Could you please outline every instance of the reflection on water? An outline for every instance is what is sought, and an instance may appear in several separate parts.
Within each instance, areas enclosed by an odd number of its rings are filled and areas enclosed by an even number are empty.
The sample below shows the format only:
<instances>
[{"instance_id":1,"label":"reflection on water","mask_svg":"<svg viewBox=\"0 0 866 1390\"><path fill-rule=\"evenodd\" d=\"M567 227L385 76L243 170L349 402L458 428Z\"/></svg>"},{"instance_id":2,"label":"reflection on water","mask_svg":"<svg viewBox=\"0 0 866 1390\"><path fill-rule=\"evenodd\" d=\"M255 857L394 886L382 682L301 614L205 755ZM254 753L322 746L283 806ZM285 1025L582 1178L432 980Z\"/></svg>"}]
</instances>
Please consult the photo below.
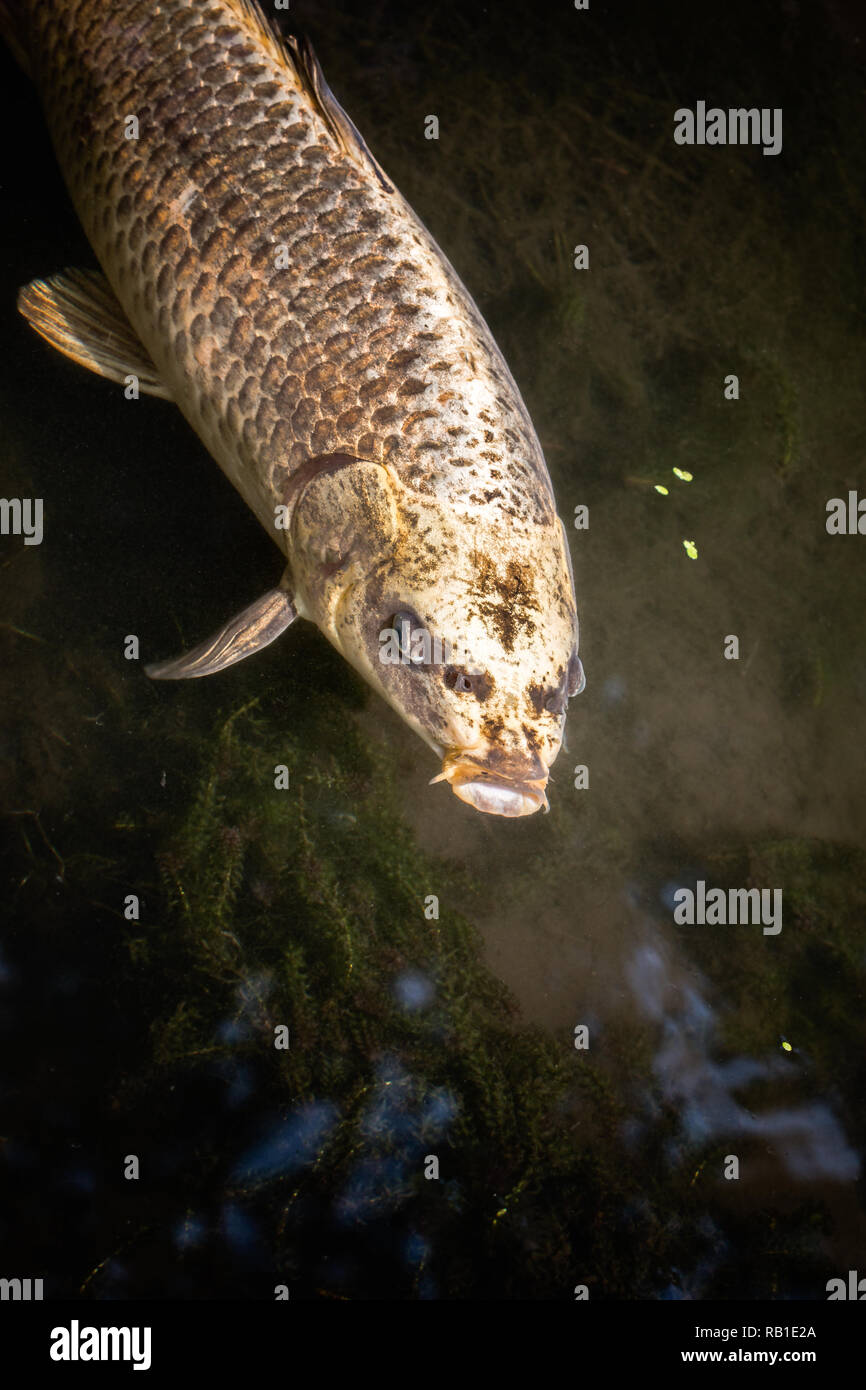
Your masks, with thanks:
<instances>
[{"instance_id":1,"label":"reflection on water","mask_svg":"<svg viewBox=\"0 0 866 1390\"><path fill-rule=\"evenodd\" d=\"M0 954L5 1204L0 1232L11 1265L45 1273L48 1291L98 1297L271 1297L276 1270L297 1297L568 1297L579 1280L598 1298L814 1298L861 1257L866 1225L858 1184L864 1148L864 698L862 539L826 537L824 503L862 483L863 150L851 148L860 113L856 69L842 29L784 5L769 38L740 6L710 51L691 11L668 31L648 6L613 37L602 19L576 33L568 6L506 24L503 11L438 10L437 27L412 30L396 3L380 6L359 50L356 20L324 3L306 7L330 79L384 164L445 245L499 337L539 428L564 518L588 505L589 530L570 529L588 687L573 703L546 815L512 825L480 816L429 779L438 769L418 741L303 624L258 658L209 681L158 690L120 656L124 634L139 633L146 657L187 645L277 579L272 545L168 406L129 402L45 350L8 311L0 321L9 349L1 387L3 495L45 497L43 546L3 542L0 792L5 918ZM52 166L29 87L10 73L10 90L33 130L2 230L7 307L18 283L90 257ZM785 108L785 153L675 149L665 136L673 109L700 88L726 104ZM783 891L784 929L674 925L669 891L697 882ZM439 144L418 154L417 111L445 111ZM276 762L291 766L291 797L272 792ZM119 1174L130 1151L143 1163L134 1193ZM576 242L590 243L591 274L572 269ZM735 371L741 399L725 402L720 383ZM728 635L740 637L740 660L723 659ZM128 893L140 896L140 919L123 915ZM818 111L801 94L833 91Z\"/></svg>"},{"instance_id":2,"label":"reflection on water","mask_svg":"<svg viewBox=\"0 0 866 1390\"><path fill-rule=\"evenodd\" d=\"M286 1119L279 1120L272 1130L251 1152L244 1155L235 1167L234 1177L246 1181L257 1181L283 1174L289 1174L308 1165L319 1149L326 1135L336 1121L337 1113L333 1106L325 1103L314 1103L296 1110Z\"/></svg>"},{"instance_id":3,"label":"reflection on water","mask_svg":"<svg viewBox=\"0 0 866 1390\"><path fill-rule=\"evenodd\" d=\"M720 1063L710 1055L716 1040L715 1014L697 985L679 979L671 961L653 946L641 946L625 969L639 1011L658 1025L658 1045L651 1068L658 1085L658 1099L648 1102L645 1116L629 1120L627 1132L632 1142L640 1137L643 1127L657 1118L659 1102L673 1106L678 1114L683 1139L690 1148L721 1137L733 1142L739 1136L768 1139L790 1176L801 1181L828 1178L839 1181L854 1181L860 1174L860 1161L849 1144L839 1120L826 1103L814 1101L797 1106L753 1112L736 1098L736 1093L756 1080L787 1079L791 1064L782 1057L762 1060L742 1055ZM683 1159L683 1144L674 1138L667 1146L667 1157L673 1166Z\"/></svg>"}]
</instances>

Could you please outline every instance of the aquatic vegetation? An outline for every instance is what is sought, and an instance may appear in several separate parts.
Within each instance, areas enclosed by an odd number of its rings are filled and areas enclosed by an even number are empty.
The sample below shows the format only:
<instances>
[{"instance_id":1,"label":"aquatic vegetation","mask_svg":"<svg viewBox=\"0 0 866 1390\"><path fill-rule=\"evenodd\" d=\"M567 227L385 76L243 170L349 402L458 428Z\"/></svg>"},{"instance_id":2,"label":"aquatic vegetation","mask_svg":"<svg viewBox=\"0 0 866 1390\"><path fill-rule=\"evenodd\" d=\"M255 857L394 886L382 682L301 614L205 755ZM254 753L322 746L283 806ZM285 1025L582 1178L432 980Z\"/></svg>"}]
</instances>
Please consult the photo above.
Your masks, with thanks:
<instances>
[{"instance_id":1,"label":"aquatic vegetation","mask_svg":"<svg viewBox=\"0 0 866 1390\"><path fill-rule=\"evenodd\" d=\"M311 1173L298 1182L276 1172L287 1228L309 1185L352 1193L335 1201L342 1220L372 1221L379 1211L407 1208L406 1219L426 1227L436 1262L446 1259L443 1226L468 1207L491 1222L503 1205L521 1212L526 1193L552 1180L547 1124L574 1084L549 1039L520 1026L507 993L479 961L479 940L467 921L445 908L437 920L424 917L425 895L442 890L448 871L429 860L394 814L387 778L373 763L359 736L322 701L302 730L286 735L259 701L223 720L185 822L160 855L160 869L173 913L158 934L164 970L187 987L154 1031L155 1062L172 1074L206 1057L254 1068L260 1100L276 1118L326 1104L333 1115ZM292 771L289 791L274 791L268 751L276 747ZM441 1183L424 1181L423 1158L427 1152L441 1155ZM308 747L333 748L337 722L342 734L339 753L309 760ZM290 1048L274 1050L274 1028L282 1022L290 1028ZM410 973L425 989L407 992L400 987ZM213 1162L235 1168L228 1155L214 1153Z\"/></svg>"},{"instance_id":2,"label":"aquatic vegetation","mask_svg":"<svg viewBox=\"0 0 866 1390\"><path fill-rule=\"evenodd\" d=\"M215 1076L233 1124L208 1155L209 1181L256 1221L276 1263L286 1259L296 1286L351 1292L351 1275L334 1284L305 1257L314 1218L317 1247L381 1242L384 1226L390 1231L386 1279L418 1297L471 1295L482 1272L503 1294L562 1297L585 1269L594 1296L658 1296L662 1269L675 1267L694 1296L733 1293L737 1219L718 1190L719 1146L696 1137L683 1148L675 1113L641 1136L639 1177L616 1160L626 1114L609 1071L612 1060L651 1095L658 1086L647 1033L608 1040L603 1054L564 1054L559 1042L521 1024L512 1000L481 962L478 938L469 923L449 908L425 918L425 895L446 887L450 871L427 856L395 815L388 774L326 699L307 714L303 728L287 735L266 696L221 719L183 822L158 856L169 912L152 936L151 968L163 978L164 1007L153 1031L155 1081L181 1088ZM754 1279L808 1278L818 1259L821 1206L812 1200L787 1217L767 1208L766 1256L753 1240ZM827 880L828 857L857 876L847 852L789 842L751 850L752 872L773 879L783 865L795 865L799 878L786 886L788 941L814 910L809 888ZM734 1051L766 1052L770 1040L753 1035L767 988L796 992L801 953L773 965L746 944L741 1015L724 1017L724 1034ZM822 1054L837 1035L835 1018L823 1044L794 1011L770 1022ZM689 942L709 979L725 967L716 933ZM291 768L290 791L270 788L273 748ZM402 1265L395 1248L401 1240L422 1242L424 1259ZM274 1049L274 1028L283 1023L291 1030L289 1050ZM311 743L334 751L311 767L304 753ZM430 1154L440 1161L438 1181L423 1176ZM712 1239L702 1225L708 1205L715 1209ZM345 734L339 750L330 736L338 723ZM836 873L842 903L849 872ZM681 1183L672 1189L667 1167L672 1161ZM241 1076L242 1100L226 1100ZM648 1237L635 1248L635 1228Z\"/></svg>"}]
</instances>

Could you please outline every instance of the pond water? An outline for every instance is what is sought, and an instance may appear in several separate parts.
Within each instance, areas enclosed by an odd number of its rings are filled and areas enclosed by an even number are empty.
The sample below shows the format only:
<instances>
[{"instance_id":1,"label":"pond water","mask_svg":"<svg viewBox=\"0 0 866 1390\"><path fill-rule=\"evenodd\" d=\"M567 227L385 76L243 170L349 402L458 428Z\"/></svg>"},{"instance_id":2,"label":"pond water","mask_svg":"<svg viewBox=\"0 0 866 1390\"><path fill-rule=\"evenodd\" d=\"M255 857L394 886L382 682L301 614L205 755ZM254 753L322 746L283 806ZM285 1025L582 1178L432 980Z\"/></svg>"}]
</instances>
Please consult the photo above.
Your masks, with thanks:
<instances>
[{"instance_id":1,"label":"pond water","mask_svg":"<svg viewBox=\"0 0 866 1390\"><path fill-rule=\"evenodd\" d=\"M19 284L93 258L68 202L31 86L2 54L7 119L19 133L4 190L0 492L44 499L43 544L0 537L2 932L0 943L2 1274L43 1275L52 1297L270 1298L277 1283L303 1298L571 1298L577 1283L600 1299L824 1299L827 1281L863 1264L866 694L864 536L827 533L827 501L864 495L864 240L863 57L854 5L732 4L719 31L696 6L607 9L442 6L410 13L388 0L358 15L324 2L297 7L336 94L476 296L519 383L542 440L573 555L587 689L573 701L545 815L512 822L480 815L431 779L436 760L309 626L299 624L260 656L209 680L154 687L123 648L134 633L147 661L190 646L279 579L274 548L172 405L124 394L51 352L13 311ZM674 111L697 104L783 111L783 149L676 144ZM777 920L678 922L677 903L698 887L780 893ZM274 765L290 768L289 792L274 791ZM423 139L428 114L439 115L439 140Z\"/></svg>"}]
</instances>

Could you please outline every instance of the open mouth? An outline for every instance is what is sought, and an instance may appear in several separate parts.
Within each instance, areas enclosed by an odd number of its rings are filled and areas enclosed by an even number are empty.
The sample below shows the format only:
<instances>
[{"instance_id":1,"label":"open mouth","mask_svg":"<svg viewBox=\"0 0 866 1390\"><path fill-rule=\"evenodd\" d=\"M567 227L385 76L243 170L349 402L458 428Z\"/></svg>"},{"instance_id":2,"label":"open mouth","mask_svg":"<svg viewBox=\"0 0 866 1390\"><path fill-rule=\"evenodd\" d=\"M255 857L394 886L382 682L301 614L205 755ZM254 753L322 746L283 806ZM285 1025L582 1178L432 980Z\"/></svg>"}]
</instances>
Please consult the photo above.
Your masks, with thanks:
<instances>
[{"instance_id":1,"label":"open mouth","mask_svg":"<svg viewBox=\"0 0 866 1390\"><path fill-rule=\"evenodd\" d=\"M520 779L499 775L465 758L446 755L443 765L443 771L431 780L431 784L444 780L449 782L455 795L481 812L513 818L532 814L541 809L547 811L549 807L545 791L547 777Z\"/></svg>"}]
</instances>

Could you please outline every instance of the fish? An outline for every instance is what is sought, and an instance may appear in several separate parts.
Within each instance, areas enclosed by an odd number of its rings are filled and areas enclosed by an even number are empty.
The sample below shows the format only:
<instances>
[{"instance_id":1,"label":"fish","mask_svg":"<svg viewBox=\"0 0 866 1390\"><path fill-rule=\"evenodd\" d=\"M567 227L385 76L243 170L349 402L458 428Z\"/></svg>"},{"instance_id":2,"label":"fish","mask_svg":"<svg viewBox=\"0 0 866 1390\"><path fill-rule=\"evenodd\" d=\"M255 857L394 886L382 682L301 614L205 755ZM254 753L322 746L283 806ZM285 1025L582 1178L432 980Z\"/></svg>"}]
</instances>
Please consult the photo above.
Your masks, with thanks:
<instances>
[{"instance_id":1,"label":"fish","mask_svg":"<svg viewBox=\"0 0 866 1390\"><path fill-rule=\"evenodd\" d=\"M444 253L380 165L330 89L308 38L286 35L249 0L0 0L0 30L38 89L60 169L100 269L66 269L23 287L17 306L36 332L68 357L117 384L174 402L281 552L280 580L213 635L180 657L145 666L150 678L167 681L210 676L265 648L298 619L309 620L440 759L439 775L461 801L484 813L514 818L549 809L546 786L563 737L568 702L584 685L572 559L539 440L522 397L484 318Z\"/></svg>"}]
</instances>

